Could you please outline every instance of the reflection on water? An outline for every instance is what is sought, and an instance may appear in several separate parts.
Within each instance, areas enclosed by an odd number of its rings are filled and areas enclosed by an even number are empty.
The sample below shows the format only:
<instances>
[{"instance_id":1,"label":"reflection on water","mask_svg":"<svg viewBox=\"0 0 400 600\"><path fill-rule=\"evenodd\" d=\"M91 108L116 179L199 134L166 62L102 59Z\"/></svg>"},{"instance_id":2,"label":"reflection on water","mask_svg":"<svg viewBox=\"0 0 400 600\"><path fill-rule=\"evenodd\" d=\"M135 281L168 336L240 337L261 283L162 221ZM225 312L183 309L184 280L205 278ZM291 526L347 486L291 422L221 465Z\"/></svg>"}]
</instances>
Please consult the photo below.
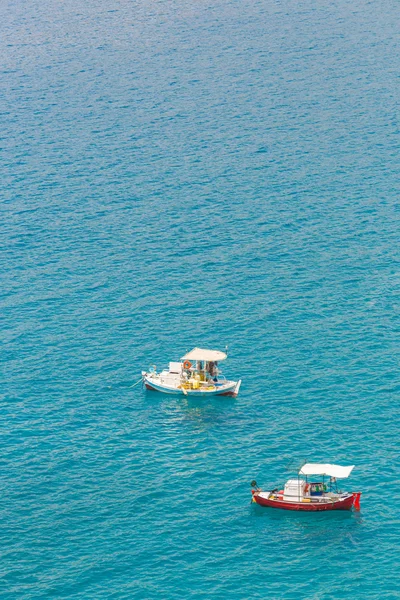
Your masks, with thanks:
<instances>
[{"instance_id":1,"label":"reflection on water","mask_svg":"<svg viewBox=\"0 0 400 600\"><path fill-rule=\"evenodd\" d=\"M262 531L279 530L283 539L290 543L297 543L301 540L302 544L308 546L317 544L322 547L344 544L349 541L354 547L360 543L358 537L364 522L361 512L349 511L302 512L283 510L266 507L261 507L255 503L251 503L251 516L260 522Z\"/></svg>"},{"instance_id":2,"label":"reflection on water","mask_svg":"<svg viewBox=\"0 0 400 600\"><path fill-rule=\"evenodd\" d=\"M205 429L209 429L218 424L226 423L238 418L235 408L236 399L231 397L195 398L182 396L166 395L158 392L146 391L146 395L145 403L149 408L151 407L158 411L158 415L164 416L166 422L181 422L192 423Z\"/></svg>"}]
</instances>

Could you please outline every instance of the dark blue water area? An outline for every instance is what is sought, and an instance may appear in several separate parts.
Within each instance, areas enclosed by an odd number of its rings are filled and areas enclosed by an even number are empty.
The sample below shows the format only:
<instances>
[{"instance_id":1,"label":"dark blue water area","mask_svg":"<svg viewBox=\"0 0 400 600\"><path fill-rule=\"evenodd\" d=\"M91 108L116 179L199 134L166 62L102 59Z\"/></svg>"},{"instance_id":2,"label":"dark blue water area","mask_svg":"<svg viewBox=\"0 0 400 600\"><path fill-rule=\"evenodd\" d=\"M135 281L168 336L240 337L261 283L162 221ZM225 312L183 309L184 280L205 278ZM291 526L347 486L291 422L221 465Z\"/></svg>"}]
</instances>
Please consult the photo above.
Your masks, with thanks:
<instances>
[{"instance_id":1,"label":"dark blue water area","mask_svg":"<svg viewBox=\"0 0 400 600\"><path fill-rule=\"evenodd\" d=\"M397 3L337 0L316 2L270 1L184 2L21 0L0 5L1 88L0 101L1 211L0 302L2 347L0 401L1 453L0 485L0 596L5 599L224 599L263 598L331 600L399 598L399 344L400 273L399 232L399 24ZM251 506L250 481L255 478L267 490L292 477L303 460L356 465L350 479L339 483L343 489L363 491L360 513L299 514ZM136 382L151 363L163 367L195 346L223 349L230 346L224 373L243 380L239 398L193 399L146 392Z\"/></svg>"}]
</instances>

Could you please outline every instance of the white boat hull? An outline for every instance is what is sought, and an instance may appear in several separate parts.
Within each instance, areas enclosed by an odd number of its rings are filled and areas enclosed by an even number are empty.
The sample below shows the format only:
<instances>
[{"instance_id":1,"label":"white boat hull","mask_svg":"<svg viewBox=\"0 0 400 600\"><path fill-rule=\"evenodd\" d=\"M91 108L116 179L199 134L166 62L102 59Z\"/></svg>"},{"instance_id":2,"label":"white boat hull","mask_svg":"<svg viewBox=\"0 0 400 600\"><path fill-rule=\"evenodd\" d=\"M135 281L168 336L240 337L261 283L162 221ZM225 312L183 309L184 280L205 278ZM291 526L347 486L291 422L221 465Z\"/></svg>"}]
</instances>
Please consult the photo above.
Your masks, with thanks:
<instances>
[{"instance_id":1,"label":"white boat hull","mask_svg":"<svg viewBox=\"0 0 400 600\"><path fill-rule=\"evenodd\" d=\"M194 397L215 396L237 396L241 383L241 379L237 382L233 381L229 381L217 382L213 385L201 386L197 389L187 389L181 387L180 381L172 381L167 378L163 379L162 376L145 373L143 373L143 382L147 390L149 390L161 392L167 394L182 395Z\"/></svg>"}]
</instances>

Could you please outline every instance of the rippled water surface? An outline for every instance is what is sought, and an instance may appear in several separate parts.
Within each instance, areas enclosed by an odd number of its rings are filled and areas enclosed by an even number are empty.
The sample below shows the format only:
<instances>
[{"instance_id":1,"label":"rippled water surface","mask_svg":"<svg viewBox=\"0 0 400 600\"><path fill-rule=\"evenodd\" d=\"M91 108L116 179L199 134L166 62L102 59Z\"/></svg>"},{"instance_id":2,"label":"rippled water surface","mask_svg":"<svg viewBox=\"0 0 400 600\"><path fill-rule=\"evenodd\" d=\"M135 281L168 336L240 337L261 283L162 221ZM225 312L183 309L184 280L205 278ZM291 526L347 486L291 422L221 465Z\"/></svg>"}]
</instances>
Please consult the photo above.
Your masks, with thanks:
<instances>
[{"instance_id":1,"label":"rippled water surface","mask_svg":"<svg viewBox=\"0 0 400 600\"><path fill-rule=\"evenodd\" d=\"M1 598L148 599L258 599L398 599L399 479L398 471L400 254L399 247L399 15L396 2L257 0L143 2L130 0L22 1L0 5L1 91L1 367L0 574ZM299 514L250 506L250 481L254 478L265 487L281 484L304 459L357 465L345 487L363 490L361 513ZM165 365L196 345L222 349L230 345L225 373L244 380L239 398L194 400L144 392L136 383L149 364Z\"/></svg>"}]
</instances>

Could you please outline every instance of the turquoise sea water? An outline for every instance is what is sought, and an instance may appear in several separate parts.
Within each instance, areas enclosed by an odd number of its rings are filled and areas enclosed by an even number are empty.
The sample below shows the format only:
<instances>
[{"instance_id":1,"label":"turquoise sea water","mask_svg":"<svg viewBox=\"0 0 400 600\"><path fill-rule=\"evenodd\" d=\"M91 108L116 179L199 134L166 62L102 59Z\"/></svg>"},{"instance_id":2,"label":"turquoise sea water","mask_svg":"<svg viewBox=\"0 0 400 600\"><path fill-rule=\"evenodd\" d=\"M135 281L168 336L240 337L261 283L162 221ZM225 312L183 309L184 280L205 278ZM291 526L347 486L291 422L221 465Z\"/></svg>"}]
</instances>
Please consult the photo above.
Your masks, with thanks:
<instances>
[{"instance_id":1,"label":"turquoise sea water","mask_svg":"<svg viewBox=\"0 0 400 600\"><path fill-rule=\"evenodd\" d=\"M399 344L400 271L399 236L399 71L398 6L395 2L293 1L162 2L21 0L0 5L1 89L1 341L0 595L2 599L217 599L272 598L309 600L399 598ZM357 465L345 488L362 491L361 512L305 515L250 506L250 481L254 478L266 488L283 483L304 459ZM243 381L239 398L194 400L144 392L135 382L150 363L162 367L196 345L222 349L228 344L231 353L224 372Z\"/></svg>"}]
</instances>

